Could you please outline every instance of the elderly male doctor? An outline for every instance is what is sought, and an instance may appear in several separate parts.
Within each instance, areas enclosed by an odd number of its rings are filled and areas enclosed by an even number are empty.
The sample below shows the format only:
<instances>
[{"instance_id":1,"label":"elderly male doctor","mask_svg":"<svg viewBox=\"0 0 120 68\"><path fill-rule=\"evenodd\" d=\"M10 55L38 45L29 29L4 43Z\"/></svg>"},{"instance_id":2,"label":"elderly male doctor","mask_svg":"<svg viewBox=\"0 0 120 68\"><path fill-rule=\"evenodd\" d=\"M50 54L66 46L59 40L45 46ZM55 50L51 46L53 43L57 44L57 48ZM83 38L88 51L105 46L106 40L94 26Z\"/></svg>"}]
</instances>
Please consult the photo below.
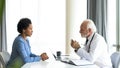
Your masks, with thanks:
<instances>
[{"instance_id":1,"label":"elderly male doctor","mask_svg":"<svg viewBox=\"0 0 120 68\"><path fill-rule=\"evenodd\" d=\"M93 21L89 19L87 19L83 21L80 27L80 31L79 31L82 37L86 38L86 42L83 48L81 48L81 47L77 41L75 40L71 40L71 45L75 50L75 51L80 57L85 59L96 64L97 65L101 68L112 68L112 65L110 57L107 50L107 45L103 37L97 33L96 32L96 26L95 26Z\"/></svg>"}]
</instances>

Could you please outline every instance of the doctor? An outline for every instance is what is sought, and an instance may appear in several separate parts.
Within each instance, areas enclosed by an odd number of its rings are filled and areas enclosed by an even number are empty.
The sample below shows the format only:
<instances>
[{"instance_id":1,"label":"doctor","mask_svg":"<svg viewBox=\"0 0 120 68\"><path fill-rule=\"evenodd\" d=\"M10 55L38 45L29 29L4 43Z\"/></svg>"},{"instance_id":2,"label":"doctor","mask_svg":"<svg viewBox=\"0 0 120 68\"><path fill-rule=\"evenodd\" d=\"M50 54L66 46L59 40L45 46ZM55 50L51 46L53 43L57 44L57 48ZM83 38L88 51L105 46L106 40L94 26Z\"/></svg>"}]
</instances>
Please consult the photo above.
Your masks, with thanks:
<instances>
[{"instance_id":1,"label":"doctor","mask_svg":"<svg viewBox=\"0 0 120 68\"><path fill-rule=\"evenodd\" d=\"M87 19L83 21L80 27L80 31L79 31L82 37L85 38L86 38L86 42L83 48L81 48L81 47L77 41L75 40L71 40L71 47L72 47L74 48L76 53L81 57L89 61L94 63L100 67L101 68L112 68L111 60L107 50L107 45L103 37L97 33L96 32L96 26L95 26L93 21L89 19Z\"/></svg>"}]
</instances>

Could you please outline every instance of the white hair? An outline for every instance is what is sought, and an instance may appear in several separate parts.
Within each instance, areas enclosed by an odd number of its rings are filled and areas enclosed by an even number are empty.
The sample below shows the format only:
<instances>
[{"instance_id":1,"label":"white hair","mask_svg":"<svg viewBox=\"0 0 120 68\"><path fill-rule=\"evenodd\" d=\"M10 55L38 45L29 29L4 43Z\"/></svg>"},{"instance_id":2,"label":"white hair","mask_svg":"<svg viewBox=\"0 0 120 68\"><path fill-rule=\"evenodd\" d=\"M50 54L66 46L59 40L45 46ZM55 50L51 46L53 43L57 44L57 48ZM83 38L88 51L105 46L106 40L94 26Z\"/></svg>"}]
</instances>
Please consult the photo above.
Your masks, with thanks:
<instances>
[{"instance_id":1,"label":"white hair","mask_svg":"<svg viewBox=\"0 0 120 68\"><path fill-rule=\"evenodd\" d=\"M87 29L91 28L93 32L96 32L97 31L96 27L94 23L91 19L86 19L88 20L84 20L88 22L87 27Z\"/></svg>"}]
</instances>

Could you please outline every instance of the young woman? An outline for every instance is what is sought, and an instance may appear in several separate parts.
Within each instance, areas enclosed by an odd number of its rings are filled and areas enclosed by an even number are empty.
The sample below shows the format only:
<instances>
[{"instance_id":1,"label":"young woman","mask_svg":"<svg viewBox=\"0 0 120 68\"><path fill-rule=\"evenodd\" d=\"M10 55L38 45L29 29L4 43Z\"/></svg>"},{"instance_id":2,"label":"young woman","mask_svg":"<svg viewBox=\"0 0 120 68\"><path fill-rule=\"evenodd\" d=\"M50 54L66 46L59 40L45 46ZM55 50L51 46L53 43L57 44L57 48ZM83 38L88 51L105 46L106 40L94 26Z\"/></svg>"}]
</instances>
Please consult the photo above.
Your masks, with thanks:
<instances>
[{"instance_id":1,"label":"young woman","mask_svg":"<svg viewBox=\"0 0 120 68\"><path fill-rule=\"evenodd\" d=\"M22 68L20 67L26 63L33 62L34 62L38 61L43 60L43 61L49 58L46 53L43 53L39 56L32 53L31 50L28 38L27 39L28 35L30 37L32 35L33 31L32 27L33 29L33 27L30 19L26 18L21 18L23 19L19 19L21 20L19 21L17 26L17 30L20 34L16 37L13 43L11 56L10 59L7 64L7 68Z\"/></svg>"}]
</instances>

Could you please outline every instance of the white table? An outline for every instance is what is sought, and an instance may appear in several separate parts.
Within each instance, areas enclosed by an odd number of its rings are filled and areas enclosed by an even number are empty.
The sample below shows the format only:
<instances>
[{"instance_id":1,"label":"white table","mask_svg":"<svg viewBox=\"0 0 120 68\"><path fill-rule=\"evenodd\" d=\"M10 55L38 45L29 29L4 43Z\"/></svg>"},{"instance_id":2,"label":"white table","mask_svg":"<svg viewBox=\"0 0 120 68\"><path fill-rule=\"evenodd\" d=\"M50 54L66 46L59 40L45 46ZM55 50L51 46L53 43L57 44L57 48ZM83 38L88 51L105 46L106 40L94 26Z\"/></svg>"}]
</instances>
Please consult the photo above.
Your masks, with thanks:
<instances>
[{"instance_id":1,"label":"white table","mask_svg":"<svg viewBox=\"0 0 120 68\"><path fill-rule=\"evenodd\" d=\"M56 67L61 68L100 68L96 65L92 65L78 66L72 65L65 63L64 63L60 61L53 61L49 62L45 61L39 61L41 62L36 62L28 63L22 66L22 68L58 68Z\"/></svg>"}]
</instances>

